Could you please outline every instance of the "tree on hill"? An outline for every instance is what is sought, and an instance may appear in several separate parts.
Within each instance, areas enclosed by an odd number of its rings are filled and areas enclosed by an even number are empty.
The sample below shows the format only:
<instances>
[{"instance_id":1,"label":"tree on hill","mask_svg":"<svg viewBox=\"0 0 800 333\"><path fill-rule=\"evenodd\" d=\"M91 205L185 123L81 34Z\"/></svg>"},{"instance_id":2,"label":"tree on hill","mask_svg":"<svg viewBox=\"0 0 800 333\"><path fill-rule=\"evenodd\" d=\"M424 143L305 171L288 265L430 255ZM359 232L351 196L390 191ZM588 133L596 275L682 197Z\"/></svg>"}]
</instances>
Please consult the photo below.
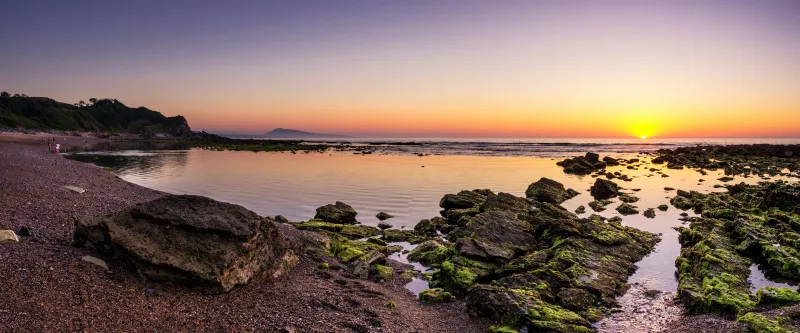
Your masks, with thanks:
<instances>
[{"instance_id":1,"label":"tree on hill","mask_svg":"<svg viewBox=\"0 0 800 333\"><path fill-rule=\"evenodd\" d=\"M95 105L97 103L98 99L96 98L90 98L89 101L91 105Z\"/></svg>"},{"instance_id":2,"label":"tree on hill","mask_svg":"<svg viewBox=\"0 0 800 333\"><path fill-rule=\"evenodd\" d=\"M86 104L83 100L80 100L79 102L75 104L75 105L79 107L83 107L87 106L87 102Z\"/></svg>"},{"instance_id":3,"label":"tree on hill","mask_svg":"<svg viewBox=\"0 0 800 333\"><path fill-rule=\"evenodd\" d=\"M10 94L8 92L4 91L0 93L0 97L10 97Z\"/></svg>"}]
</instances>

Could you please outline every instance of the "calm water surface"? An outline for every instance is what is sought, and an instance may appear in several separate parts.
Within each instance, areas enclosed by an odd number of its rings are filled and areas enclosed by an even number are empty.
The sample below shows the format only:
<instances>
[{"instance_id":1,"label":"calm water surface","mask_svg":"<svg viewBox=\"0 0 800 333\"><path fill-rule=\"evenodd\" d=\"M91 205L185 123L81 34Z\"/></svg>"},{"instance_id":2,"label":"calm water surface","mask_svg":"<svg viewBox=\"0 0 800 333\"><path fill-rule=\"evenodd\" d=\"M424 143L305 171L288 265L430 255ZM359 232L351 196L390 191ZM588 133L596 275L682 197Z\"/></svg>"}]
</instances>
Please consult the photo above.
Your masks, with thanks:
<instances>
[{"instance_id":1,"label":"calm water surface","mask_svg":"<svg viewBox=\"0 0 800 333\"><path fill-rule=\"evenodd\" d=\"M542 177L551 178L579 191L580 195L564 203L564 207L573 211L580 205L587 205L587 216L593 212L587 204L593 200L587 191L594 181L593 177L567 175L555 164L558 159L545 157L434 155L421 157L408 154L387 154L359 155L348 153L288 153L213 151L198 149L166 150L120 150L75 154L72 158L114 168L122 179L150 188L176 194L196 194L241 205L264 216L283 215L294 222L313 218L317 207L337 201L346 202L358 210L358 220L367 225L377 225L376 213L384 211L396 216L388 221L398 228L411 228L421 219L430 218L439 214L438 202L444 194L481 188L523 196L528 185ZM620 171L632 177L632 182L616 181L640 199L635 205L642 210L668 203L674 192L665 192L664 187L696 190L700 192L723 191L712 187L723 174L720 170L704 176L693 170L670 170L661 165L646 165L636 170L628 170L625 166L611 167L608 171ZM662 234L662 241L651 255L638 263L639 269L629 282L655 279L657 289L675 292L677 285L674 262L680 251L677 232L672 228L681 225L679 210L671 206L667 212L657 211L656 219L648 219L641 215L623 216L623 223L641 229ZM752 280L755 286L774 285L755 268ZM610 217L618 215L614 208L620 203L616 201L599 215ZM735 182L755 183L763 179L737 177ZM668 174L668 179L648 170L652 167ZM646 157L634 154L611 154L616 157Z\"/></svg>"}]
</instances>

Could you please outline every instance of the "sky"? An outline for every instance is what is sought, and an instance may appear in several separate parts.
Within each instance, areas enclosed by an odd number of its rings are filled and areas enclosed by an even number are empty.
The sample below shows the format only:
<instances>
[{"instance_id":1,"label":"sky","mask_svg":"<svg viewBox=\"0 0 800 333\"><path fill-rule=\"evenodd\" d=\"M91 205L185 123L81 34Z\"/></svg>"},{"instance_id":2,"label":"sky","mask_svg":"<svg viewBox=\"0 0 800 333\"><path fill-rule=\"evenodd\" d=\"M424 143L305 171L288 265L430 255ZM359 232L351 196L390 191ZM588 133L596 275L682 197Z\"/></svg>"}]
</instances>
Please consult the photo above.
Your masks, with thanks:
<instances>
[{"instance_id":1,"label":"sky","mask_svg":"<svg viewBox=\"0 0 800 333\"><path fill-rule=\"evenodd\" d=\"M117 99L129 106L145 106L168 115L184 115L194 130L262 133L278 127L358 136L551 137L800 137L800 0L642 0L442 1L429 0L217 1L30 1L4 3L0 12L0 90L50 98L72 103L93 97Z\"/></svg>"}]
</instances>

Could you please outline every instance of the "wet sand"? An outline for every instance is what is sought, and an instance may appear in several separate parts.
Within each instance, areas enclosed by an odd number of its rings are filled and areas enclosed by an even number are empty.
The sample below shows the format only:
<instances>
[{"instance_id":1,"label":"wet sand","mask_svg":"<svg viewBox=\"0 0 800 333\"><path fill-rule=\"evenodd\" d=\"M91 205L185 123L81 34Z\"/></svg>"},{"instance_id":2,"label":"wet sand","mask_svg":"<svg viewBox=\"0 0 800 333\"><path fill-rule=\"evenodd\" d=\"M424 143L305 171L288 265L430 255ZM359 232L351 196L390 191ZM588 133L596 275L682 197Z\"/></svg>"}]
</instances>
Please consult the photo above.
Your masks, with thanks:
<instances>
[{"instance_id":1,"label":"wet sand","mask_svg":"<svg viewBox=\"0 0 800 333\"><path fill-rule=\"evenodd\" d=\"M20 242L0 242L0 293L0 331L9 332L339 332L485 332L490 323L469 317L462 301L434 306L421 305L401 283L381 284L350 278L337 269L324 272L317 269L321 258L303 257L300 264L288 274L274 281L259 279L225 294L209 295L177 285L144 281L124 262L108 259L109 271L80 259L87 255L96 255L92 250L72 247L73 224L75 216L98 215L118 211L130 205L160 197L163 193L123 181L113 174L93 165L69 160L48 152L42 135L4 135L0 136L0 229L30 228L32 237L21 237ZM62 147L68 148L103 139L69 138ZM82 195L65 189L66 184L86 189ZM331 259L331 267L339 265ZM386 306L393 301L396 307Z\"/></svg>"}]
</instances>

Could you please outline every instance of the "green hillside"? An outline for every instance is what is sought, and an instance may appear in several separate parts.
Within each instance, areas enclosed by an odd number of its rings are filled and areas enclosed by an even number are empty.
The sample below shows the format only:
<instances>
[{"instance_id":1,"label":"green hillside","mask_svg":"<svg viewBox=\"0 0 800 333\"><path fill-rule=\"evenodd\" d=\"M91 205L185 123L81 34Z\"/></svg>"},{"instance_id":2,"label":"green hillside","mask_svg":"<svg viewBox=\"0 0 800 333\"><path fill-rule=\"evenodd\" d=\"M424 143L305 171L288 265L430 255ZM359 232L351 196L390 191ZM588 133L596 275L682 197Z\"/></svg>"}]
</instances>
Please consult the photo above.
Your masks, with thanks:
<instances>
[{"instance_id":1,"label":"green hillside","mask_svg":"<svg viewBox=\"0 0 800 333\"><path fill-rule=\"evenodd\" d=\"M158 112L143 107L135 108L129 108L117 100L107 99L97 100L92 105L79 106L59 102L45 97L34 97L6 96L0 98L0 128L49 130L147 134L166 133L182 136L192 133L185 118L181 116L167 117Z\"/></svg>"}]
</instances>

